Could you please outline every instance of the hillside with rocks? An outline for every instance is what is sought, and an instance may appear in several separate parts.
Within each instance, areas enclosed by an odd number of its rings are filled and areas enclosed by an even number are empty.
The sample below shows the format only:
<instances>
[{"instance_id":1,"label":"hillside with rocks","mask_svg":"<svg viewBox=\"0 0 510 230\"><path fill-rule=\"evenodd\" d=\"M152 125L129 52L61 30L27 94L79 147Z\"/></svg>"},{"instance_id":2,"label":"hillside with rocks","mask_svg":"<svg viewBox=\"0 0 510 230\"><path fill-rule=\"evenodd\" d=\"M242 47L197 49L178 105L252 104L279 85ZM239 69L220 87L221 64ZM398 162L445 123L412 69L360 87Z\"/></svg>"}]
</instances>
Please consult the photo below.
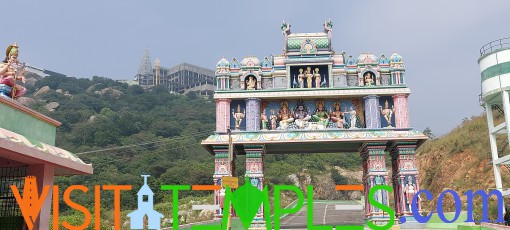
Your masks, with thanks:
<instances>
[{"instance_id":1,"label":"hillside with rocks","mask_svg":"<svg viewBox=\"0 0 510 230\"><path fill-rule=\"evenodd\" d=\"M489 156L490 148L489 141L488 128L485 113L479 116L475 116L470 119L466 119L458 126L449 133L441 137L428 141L418 149L417 160L421 181L420 183L421 189L428 189L434 196L433 201L424 201L424 209L429 210L437 204L437 198L444 190L449 189L456 191L461 197L463 210L465 210L466 204L466 196L462 195L469 190L475 191L480 190L489 191L495 189L495 182L491 160ZM510 181L510 171L505 167L501 167L504 188L508 188ZM491 219L496 219L497 211L494 198L492 196L489 210ZM446 210L454 211L453 200L449 194L443 203ZM475 197L475 218L480 216L481 201L480 197ZM506 136L502 136L497 139L499 143L503 143ZM500 114L495 120L499 123L504 120ZM503 154L509 154L508 147Z\"/></svg>"}]
</instances>

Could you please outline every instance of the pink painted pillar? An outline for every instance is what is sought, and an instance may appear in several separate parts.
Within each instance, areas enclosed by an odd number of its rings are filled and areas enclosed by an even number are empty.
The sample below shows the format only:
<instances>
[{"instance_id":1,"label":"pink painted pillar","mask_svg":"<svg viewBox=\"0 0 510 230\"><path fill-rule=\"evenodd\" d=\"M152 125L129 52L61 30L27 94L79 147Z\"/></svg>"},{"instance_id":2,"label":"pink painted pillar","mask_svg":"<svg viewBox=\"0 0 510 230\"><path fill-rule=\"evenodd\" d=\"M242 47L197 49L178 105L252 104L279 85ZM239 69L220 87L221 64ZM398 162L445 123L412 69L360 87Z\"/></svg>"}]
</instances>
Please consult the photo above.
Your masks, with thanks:
<instances>
[{"instance_id":1,"label":"pink painted pillar","mask_svg":"<svg viewBox=\"0 0 510 230\"><path fill-rule=\"evenodd\" d=\"M370 189L377 185L385 185L389 184L385 161L386 157L385 151L386 147L386 142L368 142L363 144L359 151L362 157L364 170L363 180L366 203L365 209L367 222L368 220L376 224L384 224L388 222L389 216L379 209L371 205L367 202ZM374 199L388 207L389 201L388 192L379 189L374 195Z\"/></svg>"},{"instance_id":2,"label":"pink painted pillar","mask_svg":"<svg viewBox=\"0 0 510 230\"><path fill-rule=\"evenodd\" d=\"M408 101L408 95L404 94L393 95L394 108L395 122L395 127L398 128L409 128L410 126L409 118Z\"/></svg>"},{"instance_id":3,"label":"pink painted pillar","mask_svg":"<svg viewBox=\"0 0 510 230\"><path fill-rule=\"evenodd\" d=\"M230 125L230 104L231 100L229 99L217 99L216 102L216 131L219 132L227 132L227 129Z\"/></svg>"},{"instance_id":4,"label":"pink painted pillar","mask_svg":"<svg viewBox=\"0 0 510 230\"><path fill-rule=\"evenodd\" d=\"M54 173L54 166L49 164L39 164L35 165L29 165L28 170L27 176L35 176L36 178L39 196L42 192L45 186L49 186L50 188L43 204L39 215L34 225L33 230L38 230L49 229L51 209L52 194Z\"/></svg>"},{"instance_id":5,"label":"pink painted pillar","mask_svg":"<svg viewBox=\"0 0 510 230\"><path fill-rule=\"evenodd\" d=\"M215 169L213 177L213 181L215 185L220 185L221 187L222 181L223 176L231 176L233 171L234 173L235 167L233 162L229 162L228 150L228 146L213 146L213 151L215 155L214 159L215 163ZM214 204L219 205L221 209L215 211L214 219L221 219L223 215L223 207L225 195L225 189L223 188L218 191L214 191Z\"/></svg>"}]
</instances>

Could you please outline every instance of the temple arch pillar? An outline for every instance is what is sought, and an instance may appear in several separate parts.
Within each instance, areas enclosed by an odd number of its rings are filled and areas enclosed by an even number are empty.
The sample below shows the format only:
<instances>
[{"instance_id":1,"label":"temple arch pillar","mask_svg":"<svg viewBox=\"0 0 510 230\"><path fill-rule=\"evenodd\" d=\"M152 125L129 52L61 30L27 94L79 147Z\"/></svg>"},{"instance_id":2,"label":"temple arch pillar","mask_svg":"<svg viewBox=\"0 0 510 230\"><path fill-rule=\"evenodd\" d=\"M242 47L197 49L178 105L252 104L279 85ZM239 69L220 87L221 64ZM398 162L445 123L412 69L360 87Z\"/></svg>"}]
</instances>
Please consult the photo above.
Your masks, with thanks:
<instances>
[{"instance_id":1,"label":"temple arch pillar","mask_svg":"<svg viewBox=\"0 0 510 230\"><path fill-rule=\"evenodd\" d=\"M264 165L263 160L265 153L265 145L245 145L244 149L246 153L246 171L245 178L249 179L250 183L255 187L262 191L264 188ZM258 227L264 226L264 208L262 203L257 213L251 226L255 225Z\"/></svg>"},{"instance_id":2,"label":"temple arch pillar","mask_svg":"<svg viewBox=\"0 0 510 230\"><path fill-rule=\"evenodd\" d=\"M413 197L420 189L419 183L420 179L415 157L416 142L396 142L390 147L390 151L392 159L392 176L394 192L395 208L394 208L396 216L406 218L406 222L415 221L412 213L411 206ZM421 211L421 200L418 198L418 210Z\"/></svg>"},{"instance_id":3,"label":"temple arch pillar","mask_svg":"<svg viewBox=\"0 0 510 230\"><path fill-rule=\"evenodd\" d=\"M366 219L379 225L382 224L386 224L389 220L388 214L370 204L368 201L368 197L370 189L377 185L389 185L389 180L386 168L386 156L385 152L386 146L386 142L365 142L359 150L363 161L363 180L365 200L366 205L365 206ZM375 195L374 199L380 203L389 206L389 201L388 192L384 190L378 190Z\"/></svg>"},{"instance_id":4,"label":"temple arch pillar","mask_svg":"<svg viewBox=\"0 0 510 230\"><path fill-rule=\"evenodd\" d=\"M235 171L235 160L236 156L233 153L233 159L229 163L229 153L227 145L219 145L217 146L213 146L214 157L215 167L213 178L214 185L222 186L222 178L225 176L230 176L234 175ZM224 202L225 194L225 190L223 187L222 189L214 191L214 204L219 206L221 208L214 213L214 219L221 219L223 215Z\"/></svg>"}]
</instances>

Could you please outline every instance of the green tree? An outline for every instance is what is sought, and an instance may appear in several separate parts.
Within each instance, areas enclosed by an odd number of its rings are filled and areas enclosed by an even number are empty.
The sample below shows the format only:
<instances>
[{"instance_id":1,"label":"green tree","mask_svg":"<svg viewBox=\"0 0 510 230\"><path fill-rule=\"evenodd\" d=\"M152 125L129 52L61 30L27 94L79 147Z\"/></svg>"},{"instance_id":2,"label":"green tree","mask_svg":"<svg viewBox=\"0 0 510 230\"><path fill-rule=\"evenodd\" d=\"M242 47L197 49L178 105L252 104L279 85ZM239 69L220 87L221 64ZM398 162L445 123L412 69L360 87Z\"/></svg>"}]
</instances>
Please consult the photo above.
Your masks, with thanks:
<instances>
[{"instance_id":1,"label":"green tree","mask_svg":"<svg viewBox=\"0 0 510 230\"><path fill-rule=\"evenodd\" d=\"M133 95L140 95L144 93L144 89L141 86L137 85L130 85L128 88L128 94Z\"/></svg>"},{"instance_id":2,"label":"green tree","mask_svg":"<svg viewBox=\"0 0 510 230\"><path fill-rule=\"evenodd\" d=\"M431 139L434 139L435 137L435 135L434 135L429 127L426 127L423 132L423 134L427 136Z\"/></svg>"},{"instance_id":3,"label":"green tree","mask_svg":"<svg viewBox=\"0 0 510 230\"><path fill-rule=\"evenodd\" d=\"M348 179L340 174L339 174L338 170L334 169L332 169L331 172L331 177L332 179L337 185L348 184Z\"/></svg>"}]
</instances>

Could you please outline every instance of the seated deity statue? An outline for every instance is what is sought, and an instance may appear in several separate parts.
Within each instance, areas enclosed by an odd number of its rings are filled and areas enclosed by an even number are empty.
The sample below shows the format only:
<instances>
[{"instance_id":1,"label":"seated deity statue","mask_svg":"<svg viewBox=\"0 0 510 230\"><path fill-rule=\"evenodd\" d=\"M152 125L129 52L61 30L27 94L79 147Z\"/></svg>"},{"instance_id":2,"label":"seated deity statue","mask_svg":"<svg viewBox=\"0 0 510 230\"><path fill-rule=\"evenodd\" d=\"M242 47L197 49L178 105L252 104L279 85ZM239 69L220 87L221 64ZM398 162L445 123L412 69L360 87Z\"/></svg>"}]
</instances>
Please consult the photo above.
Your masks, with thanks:
<instances>
[{"instance_id":1,"label":"seated deity statue","mask_svg":"<svg viewBox=\"0 0 510 230\"><path fill-rule=\"evenodd\" d=\"M289 124L294 121L294 119L289 109L288 108L288 102L286 101L282 101L281 104L281 108L278 113L278 115L279 125L280 129L287 129Z\"/></svg>"},{"instance_id":2,"label":"seated deity statue","mask_svg":"<svg viewBox=\"0 0 510 230\"><path fill-rule=\"evenodd\" d=\"M311 67L307 67L306 71L305 72L305 76L307 80L307 88L312 88L312 79L313 75L311 69Z\"/></svg>"},{"instance_id":3,"label":"seated deity statue","mask_svg":"<svg viewBox=\"0 0 510 230\"><path fill-rule=\"evenodd\" d=\"M315 71L314 76L315 80L316 88L320 88L321 84L321 75L319 73L319 68L315 68Z\"/></svg>"},{"instance_id":4,"label":"seated deity statue","mask_svg":"<svg viewBox=\"0 0 510 230\"><path fill-rule=\"evenodd\" d=\"M371 72L366 72L364 75L364 80L365 86L373 86L374 84L373 77Z\"/></svg>"},{"instance_id":5,"label":"seated deity statue","mask_svg":"<svg viewBox=\"0 0 510 230\"><path fill-rule=\"evenodd\" d=\"M302 100L298 100L297 106L295 110L294 111L294 117L296 126L301 129L305 128L307 126L308 122L311 118L311 117L308 113L308 111L305 106L303 101Z\"/></svg>"},{"instance_id":6,"label":"seated deity statue","mask_svg":"<svg viewBox=\"0 0 510 230\"><path fill-rule=\"evenodd\" d=\"M256 88L256 81L253 76L249 76L248 80L246 84L246 89L249 90L255 90Z\"/></svg>"},{"instance_id":7,"label":"seated deity statue","mask_svg":"<svg viewBox=\"0 0 510 230\"><path fill-rule=\"evenodd\" d=\"M388 125L386 126L388 127L392 127L392 123L391 119L394 111L394 107L393 106L390 110L389 105L389 104L387 100L386 99L384 110L381 105L380 107L379 105L380 111L382 115L386 121Z\"/></svg>"},{"instance_id":8,"label":"seated deity statue","mask_svg":"<svg viewBox=\"0 0 510 230\"><path fill-rule=\"evenodd\" d=\"M317 129L322 129L327 128L329 121L330 116L329 115L325 109L324 101L320 100L316 102L316 111L313 116L313 121L317 122Z\"/></svg>"},{"instance_id":9,"label":"seated deity statue","mask_svg":"<svg viewBox=\"0 0 510 230\"><path fill-rule=\"evenodd\" d=\"M305 75L303 73L303 69L301 68L299 69L298 80L299 84L299 88L304 88L304 81Z\"/></svg>"},{"instance_id":10,"label":"seated deity statue","mask_svg":"<svg viewBox=\"0 0 510 230\"><path fill-rule=\"evenodd\" d=\"M340 102L336 101L334 104L334 111L331 112L331 120L335 123L336 123L338 128L342 128L344 127L345 119L344 112L341 111L341 106Z\"/></svg>"},{"instance_id":11,"label":"seated deity statue","mask_svg":"<svg viewBox=\"0 0 510 230\"><path fill-rule=\"evenodd\" d=\"M0 96L14 99L20 97L26 93L26 88L16 83L17 80L21 80L25 84L25 76L24 64L20 64L18 60L18 45L14 44L8 47L6 51L6 57L3 62L0 63Z\"/></svg>"}]
</instances>

